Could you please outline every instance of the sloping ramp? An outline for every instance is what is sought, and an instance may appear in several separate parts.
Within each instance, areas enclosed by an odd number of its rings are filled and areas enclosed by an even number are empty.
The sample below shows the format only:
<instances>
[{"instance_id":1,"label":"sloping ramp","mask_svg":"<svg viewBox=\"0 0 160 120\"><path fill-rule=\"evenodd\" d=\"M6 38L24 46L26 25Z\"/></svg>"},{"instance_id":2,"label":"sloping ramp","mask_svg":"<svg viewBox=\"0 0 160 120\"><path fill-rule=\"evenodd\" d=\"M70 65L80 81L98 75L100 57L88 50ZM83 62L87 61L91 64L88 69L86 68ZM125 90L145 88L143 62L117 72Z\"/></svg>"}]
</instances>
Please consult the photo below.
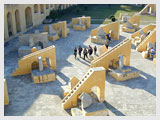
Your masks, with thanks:
<instances>
[{"instance_id":1,"label":"sloping ramp","mask_svg":"<svg viewBox=\"0 0 160 120\"><path fill-rule=\"evenodd\" d=\"M123 55L124 59L124 65L128 66L130 65L130 61L131 47L131 39L128 38L126 39L120 43L116 45L116 46L112 48L108 51L104 53L95 59L91 62L91 67L103 67L107 70L108 70L110 61L113 60L117 59L120 55Z\"/></svg>"},{"instance_id":2,"label":"sloping ramp","mask_svg":"<svg viewBox=\"0 0 160 120\"><path fill-rule=\"evenodd\" d=\"M139 13L140 14L151 13L149 14L153 13L153 12L156 8L155 9L154 4L149 4L145 6Z\"/></svg>"},{"instance_id":3,"label":"sloping ramp","mask_svg":"<svg viewBox=\"0 0 160 120\"><path fill-rule=\"evenodd\" d=\"M56 70L56 53L55 46L52 46L45 48L41 50L35 52L27 55L23 57L19 60L18 61L18 68L13 72L11 76L14 76L27 74L31 73L32 67L32 63L36 61L37 62L38 62L37 58L40 56L43 58L41 59L49 58L50 62L50 67L54 70Z\"/></svg>"},{"instance_id":4,"label":"sloping ramp","mask_svg":"<svg viewBox=\"0 0 160 120\"><path fill-rule=\"evenodd\" d=\"M141 31L143 31L146 35L148 32L149 31L153 31L156 27L156 25L151 23L152 24L147 25L141 29L131 35L132 38L135 38L137 35L139 37L141 35Z\"/></svg>"},{"instance_id":5,"label":"sloping ramp","mask_svg":"<svg viewBox=\"0 0 160 120\"><path fill-rule=\"evenodd\" d=\"M97 94L98 98L101 102L103 102L105 97L104 98L105 94L105 87L106 73L105 69L102 67L99 67L95 68L90 68L89 70L83 78L83 79L78 82L73 88L66 96L62 101L62 106L65 110L66 109L77 106L77 100L79 96L80 96L82 92L89 93L91 92L91 88L95 86L99 87L98 88Z\"/></svg>"},{"instance_id":6,"label":"sloping ramp","mask_svg":"<svg viewBox=\"0 0 160 120\"><path fill-rule=\"evenodd\" d=\"M136 50L140 52L148 50L147 49L147 44L150 42L154 45L156 41L156 28L152 31L151 32L136 48Z\"/></svg>"}]
</instances>

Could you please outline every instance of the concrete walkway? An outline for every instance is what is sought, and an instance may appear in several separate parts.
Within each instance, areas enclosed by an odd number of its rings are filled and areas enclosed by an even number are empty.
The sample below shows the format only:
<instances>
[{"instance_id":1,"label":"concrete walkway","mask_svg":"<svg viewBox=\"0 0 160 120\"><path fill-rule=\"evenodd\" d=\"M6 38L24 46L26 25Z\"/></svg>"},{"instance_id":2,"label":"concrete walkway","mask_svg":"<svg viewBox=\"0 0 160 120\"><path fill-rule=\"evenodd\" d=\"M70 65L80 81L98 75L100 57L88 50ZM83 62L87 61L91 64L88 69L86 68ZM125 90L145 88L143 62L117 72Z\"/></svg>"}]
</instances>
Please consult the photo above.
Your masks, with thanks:
<instances>
[{"instance_id":1,"label":"concrete walkway","mask_svg":"<svg viewBox=\"0 0 160 120\"><path fill-rule=\"evenodd\" d=\"M85 31L75 31L70 28L70 33L67 38L62 38L59 40L50 43L56 46L56 58L57 64L56 77L57 81L53 82L41 84L34 84L31 78L31 75L26 75L14 77L10 77L10 74L16 69L17 65L18 55L16 45L18 40L16 39L10 41L9 45L5 47L4 60L4 75L7 81L8 88L10 101L9 105L4 107L4 115L9 116L43 116L66 116L70 115L68 111L63 110L60 97L61 93L61 85L67 85L71 77L75 76L81 79L86 72L89 70L90 60L85 61L78 57L77 60L74 59L73 52L74 47L78 47L80 45L84 48L91 44L93 48L95 44L98 48L102 45L98 44L91 43L90 38L90 31L100 25L95 25L91 25L91 28ZM122 116L137 116L156 115L156 66L151 60L145 59L135 50L134 46L132 46L131 61L131 66L132 66L141 71L141 76L137 79L133 79L123 82L118 82L113 78L107 74L106 77L106 91L105 95L106 100L105 104L109 110L109 115L113 116L117 115ZM130 36L130 34L121 32L120 40L114 42L109 46L112 47L121 41ZM38 29L43 32L43 24L31 30L27 33L31 33L35 30Z\"/></svg>"}]
</instances>

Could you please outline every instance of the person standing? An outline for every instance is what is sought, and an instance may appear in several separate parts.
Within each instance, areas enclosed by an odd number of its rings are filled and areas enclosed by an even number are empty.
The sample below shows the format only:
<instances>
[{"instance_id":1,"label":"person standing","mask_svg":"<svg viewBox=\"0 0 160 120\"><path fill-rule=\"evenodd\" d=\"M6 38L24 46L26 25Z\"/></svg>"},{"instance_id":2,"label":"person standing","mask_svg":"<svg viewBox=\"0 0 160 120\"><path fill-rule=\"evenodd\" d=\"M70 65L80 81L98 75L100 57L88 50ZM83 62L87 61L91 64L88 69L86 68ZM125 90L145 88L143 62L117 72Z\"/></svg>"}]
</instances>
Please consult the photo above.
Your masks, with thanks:
<instances>
[{"instance_id":1,"label":"person standing","mask_svg":"<svg viewBox=\"0 0 160 120\"><path fill-rule=\"evenodd\" d=\"M92 55L93 51L92 47L89 45L88 50L89 55Z\"/></svg>"},{"instance_id":2,"label":"person standing","mask_svg":"<svg viewBox=\"0 0 160 120\"><path fill-rule=\"evenodd\" d=\"M81 46L79 46L78 51L79 49L79 55L81 59L81 54L82 50L83 50Z\"/></svg>"},{"instance_id":3,"label":"person standing","mask_svg":"<svg viewBox=\"0 0 160 120\"><path fill-rule=\"evenodd\" d=\"M152 60L153 60L155 53L156 55L154 48L152 47L150 51L150 52L152 56Z\"/></svg>"},{"instance_id":4,"label":"person standing","mask_svg":"<svg viewBox=\"0 0 160 120\"><path fill-rule=\"evenodd\" d=\"M76 60L77 52L77 48L75 47L74 52L75 58Z\"/></svg>"},{"instance_id":5,"label":"person standing","mask_svg":"<svg viewBox=\"0 0 160 120\"><path fill-rule=\"evenodd\" d=\"M40 48L43 49L43 43L39 41L38 44L38 46L42 47Z\"/></svg>"},{"instance_id":6,"label":"person standing","mask_svg":"<svg viewBox=\"0 0 160 120\"><path fill-rule=\"evenodd\" d=\"M96 45L94 48L94 53L96 56L97 49Z\"/></svg>"},{"instance_id":7,"label":"person standing","mask_svg":"<svg viewBox=\"0 0 160 120\"><path fill-rule=\"evenodd\" d=\"M88 59L87 53L87 49L85 48L83 52L84 56L84 61L85 59L86 56Z\"/></svg>"},{"instance_id":8,"label":"person standing","mask_svg":"<svg viewBox=\"0 0 160 120\"><path fill-rule=\"evenodd\" d=\"M108 41L105 45L108 50L109 45L108 43Z\"/></svg>"},{"instance_id":9,"label":"person standing","mask_svg":"<svg viewBox=\"0 0 160 120\"><path fill-rule=\"evenodd\" d=\"M110 43L111 41L111 34L109 33L107 34L106 35L106 36Z\"/></svg>"}]
</instances>

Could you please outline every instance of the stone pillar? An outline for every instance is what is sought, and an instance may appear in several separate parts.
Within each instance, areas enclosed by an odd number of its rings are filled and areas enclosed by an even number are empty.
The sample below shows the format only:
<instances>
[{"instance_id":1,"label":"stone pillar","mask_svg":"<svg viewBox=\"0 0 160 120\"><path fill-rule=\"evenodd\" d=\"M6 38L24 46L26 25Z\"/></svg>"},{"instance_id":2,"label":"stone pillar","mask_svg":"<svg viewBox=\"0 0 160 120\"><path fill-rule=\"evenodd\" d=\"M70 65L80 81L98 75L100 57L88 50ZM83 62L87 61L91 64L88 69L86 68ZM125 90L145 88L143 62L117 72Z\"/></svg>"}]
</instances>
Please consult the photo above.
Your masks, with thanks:
<instances>
[{"instance_id":1,"label":"stone pillar","mask_svg":"<svg viewBox=\"0 0 160 120\"><path fill-rule=\"evenodd\" d=\"M123 65L123 57L124 56L120 55L119 64L119 69L122 69Z\"/></svg>"},{"instance_id":2,"label":"stone pillar","mask_svg":"<svg viewBox=\"0 0 160 120\"><path fill-rule=\"evenodd\" d=\"M83 19L79 18L79 25L82 25L82 20Z\"/></svg>"},{"instance_id":3,"label":"stone pillar","mask_svg":"<svg viewBox=\"0 0 160 120\"><path fill-rule=\"evenodd\" d=\"M39 67L39 71L43 71L43 66L42 57L40 55L38 58Z\"/></svg>"}]
</instances>

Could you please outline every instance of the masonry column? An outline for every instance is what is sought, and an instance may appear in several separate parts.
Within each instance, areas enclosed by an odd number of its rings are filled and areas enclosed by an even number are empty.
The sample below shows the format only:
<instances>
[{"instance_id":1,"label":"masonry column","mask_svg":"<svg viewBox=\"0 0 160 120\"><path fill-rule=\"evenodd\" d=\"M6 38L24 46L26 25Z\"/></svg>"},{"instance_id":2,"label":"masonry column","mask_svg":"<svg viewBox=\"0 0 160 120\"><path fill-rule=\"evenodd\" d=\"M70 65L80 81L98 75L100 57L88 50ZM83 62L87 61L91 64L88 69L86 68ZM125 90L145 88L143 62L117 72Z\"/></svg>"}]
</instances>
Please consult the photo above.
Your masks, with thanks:
<instances>
[{"instance_id":1,"label":"masonry column","mask_svg":"<svg viewBox=\"0 0 160 120\"><path fill-rule=\"evenodd\" d=\"M120 55L119 64L119 69L122 69L123 65L123 57L124 56Z\"/></svg>"},{"instance_id":2,"label":"masonry column","mask_svg":"<svg viewBox=\"0 0 160 120\"><path fill-rule=\"evenodd\" d=\"M40 55L38 58L39 67L39 71L43 71L43 66L42 57Z\"/></svg>"}]
</instances>

